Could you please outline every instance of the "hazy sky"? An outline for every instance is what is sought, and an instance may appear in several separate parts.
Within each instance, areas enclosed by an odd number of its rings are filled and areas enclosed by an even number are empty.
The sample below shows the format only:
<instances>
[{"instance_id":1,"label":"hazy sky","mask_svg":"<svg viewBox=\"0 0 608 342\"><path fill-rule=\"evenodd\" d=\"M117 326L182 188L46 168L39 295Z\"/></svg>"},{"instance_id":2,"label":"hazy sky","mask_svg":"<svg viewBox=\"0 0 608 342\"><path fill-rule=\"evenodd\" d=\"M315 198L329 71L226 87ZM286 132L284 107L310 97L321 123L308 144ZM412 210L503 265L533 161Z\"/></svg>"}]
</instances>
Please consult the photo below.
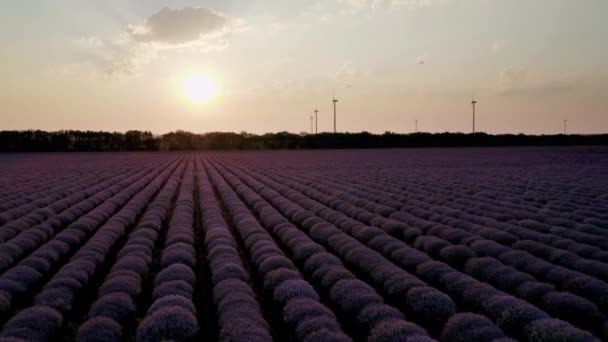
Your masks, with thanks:
<instances>
[{"instance_id":1,"label":"hazy sky","mask_svg":"<svg viewBox=\"0 0 608 342\"><path fill-rule=\"evenodd\" d=\"M563 130L563 119L568 119L569 132L588 133L608 132L608 1L604 0L255 0L166 1L84 0L0 0L0 129L36 129L147 130L162 133L177 129L196 131L300 132L310 129L310 112L319 107L319 132L332 129L331 95L334 88L338 101L338 131L411 132L417 118L420 131L471 131L471 97L474 92L478 105L477 129L489 132L555 133ZM220 87L220 95L207 104L193 104L183 97L182 82L191 75L205 75Z\"/></svg>"}]
</instances>

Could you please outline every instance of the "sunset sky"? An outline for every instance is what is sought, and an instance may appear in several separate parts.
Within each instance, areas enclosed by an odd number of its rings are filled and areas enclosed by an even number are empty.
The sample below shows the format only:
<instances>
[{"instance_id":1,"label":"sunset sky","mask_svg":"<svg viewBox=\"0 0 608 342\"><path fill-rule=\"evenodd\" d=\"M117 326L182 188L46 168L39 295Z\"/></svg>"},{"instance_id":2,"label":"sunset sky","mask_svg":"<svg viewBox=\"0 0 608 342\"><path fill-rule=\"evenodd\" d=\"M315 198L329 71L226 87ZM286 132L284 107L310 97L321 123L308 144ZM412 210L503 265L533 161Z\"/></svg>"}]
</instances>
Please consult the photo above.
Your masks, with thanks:
<instances>
[{"instance_id":1,"label":"sunset sky","mask_svg":"<svg viewBox=\"0 0 608 342\"><path fill-rule=\"evenodd\" d=\"M310 113L319 107L319 132L332 130L331 97L334 88L338 104L338 131L411 132L417 119L419 130L433 132L468 132L471 128L471 96L479 100L477 129L491 133L560 133L567 118L570 133L608 133L608 1L604 0L267 0L158 1L94 0L2 0L0 14L0 129L79 129L123 131L137 129L161 133L177 129L195 131L302 132L310 129ZM199 100L188 91L202 87L206 89Z\"/></svg>"}]
</instances>

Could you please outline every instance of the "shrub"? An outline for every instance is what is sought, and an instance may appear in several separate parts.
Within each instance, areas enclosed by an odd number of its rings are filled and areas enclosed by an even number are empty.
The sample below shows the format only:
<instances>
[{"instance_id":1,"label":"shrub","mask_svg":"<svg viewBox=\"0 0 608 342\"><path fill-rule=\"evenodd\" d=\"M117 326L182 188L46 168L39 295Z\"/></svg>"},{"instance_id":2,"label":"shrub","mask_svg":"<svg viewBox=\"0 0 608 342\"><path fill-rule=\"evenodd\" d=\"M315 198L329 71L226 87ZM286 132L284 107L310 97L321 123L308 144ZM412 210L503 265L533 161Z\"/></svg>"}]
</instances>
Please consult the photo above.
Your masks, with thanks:
<instances>
[{"instance_id":1,"label":"shrub","mask_svg":"<svg viewBox=\"0 0 608 342\"><path fill-rule=\"evenodd\" d=\"M450 271L453 271L453 269L444 263L435 261L427 261L417 266L416 270L416 274L417 274L422 278L430 282L434 282L438 281L443 274Z\"/></svg>"},{"instance_id":2,"label":"shrub","mask_svg":"<svg viewBox=\"0 0 608 342\"><path fill-rule=\"evenodd\" d=\"M184 281L181 280L177 281L171 281L163 283L153 289L153 298L157 299L165 296L172 295L178 295L182 296L191 300L192 298L193 289L191 285Z\"/></svg>"},{"instance_id":3,"label":"shrub","mask_svg":"<svg viewBox=\"0 0 608 342\"><path fill-rule=\"evenodd\" d=\"M34 306L21 311L7 322L2 330L1 337L8 337L19 338L31 341L44 341L48 340L57 333L62 324L63 317L59 312L49 307L41 306Z\"/></svg>"},{"instance_id":4,"label":"shrub","mask_svg":"<svg viewBox=\"0 0 608 342\"><path fill-rule=\"evenodd\" d=\"M78 330L78 341L89 342L118 342L122 341L122 326L114 320L104 317L97 317L87 320Z\"/></svg>"},{"instance_id":5,"label":"shrub","mask_svg":"<svg viewBox=\"0 0 608 342\"><path fill-rule=\"evenodd\" d=\"M195 281L195 277L194 273L191 268L185 265L181 264L173 264L164 269L157 274L154 280L155 285L159 285L161 283L169 281L182 280L193 286Z\"/></svg>"},{"instance_id":6,"label":"shrub","mask_svg":"<svg viewBox=\"0 0 608 342\"><path fill-rule=\"evenodd\" d=\"M433 326L440 325L456 312L456 305L449 296L431 287L417 287L410 289L407 293L407 303L411 308L413 315L423 321Z\"/></svg>"},{"instance_id":7,"label":"shrub","mask_svg":"<svg viewBox=\"0 0 608 342\"><path fill-rule=\"evenodd\" d=\"M422 247L426 253L436 258L439 257L442 250L453 245L446 241L433 236L429 236L424 242ZM417 238L420 239L422 238Z\"/></svg>"},{"instance_id":8,"label":"shrub","mask_svg":"<svg viewBox=\"0 0 608 342\"><path fill-rule=\"evenodd\" d=\"M494 277L499 275L500 267L503 265L495 259L487 257L483 257L479 258L474 258L467 261L465 267L465 272L476 278L485 281L490 282Z\"/></svg>"},{"instance_id":9,"label":"shrub","mask_svg":"<svg viewBox=\"0 0 608 342\"><path fill-rule=\"evenodd\" d=\"M47 306L52 308L61 312L66 312L71 310L73 302L74 296L74 290L64 287L58 287L54 288L46 289L40 293L35 297L35 301L36 305L43 306Z\"/></svg>"},{"instance_id":10,"label":"shrub","mask_svg":"<svg viewBox=\"0 0 608 342\"><path fill-rule=\"evenodd\" d=\"M306 260L313 255L320 253L325 252L324 248L318 244L310 242L306 243L299 245L295 246L293 250L294 259L301 262Z\"/></svg>"},{"instance_id":11,"label":"shrub","mask_svg":"<svg viewBox=\"0 0 608 342\"><path fill-rule=\"evenodd\" d=\"M227 262L211 268L212 269L212 281L214 284L219 282L223 280L232 278L237 279L244 281L249 281L249 275L240 264L233 262Z\"/></svg>"},{"instance_id":12,"label":"shrub","mask_svg":"<svg viewBox=\"0 0 608 342\"><path fill-rule=\"evenodd\" d=\"M282 282L274 289L273 294L274 301L281 307L285 306L289 300L293 300L299 298L310 298L315 300L319 300L319 298L313 287L304 280L287 280Z\"/></svg>"},{"instance_id":13,"label":"shrub","mask_svg":"<svg viewBox=\"0 0 608 342\"><path fill-rule=\"evenodd\" d=\"M324 222L321 218L314 216L308 218L302 222L301 226L307 230L309 230L316 224Z\"/></svg>"},{"instance_id":14,"label":"shrub","mask_svg":"<svg viewBox=\"0 0 608 342\"><path fill-rule=\"evenodd\" d=\"M137 273L141 278L145 278L147 274L149 269L148 265L144 259L135 255L129 255L118 260L113 267L113 269L130 270Z\"/></svg>"},{"instance_id":15,"label":"shrub","mask_svg":"<svg viewBox=\"0 0 608 342\"><path fill-rule=\"evenodd\" d=\"M494 296L501 294L502 293L491 286L484 283L476 282L471 282L468 286L464 288L462 294L463 303L467 308L471 308L475 311L481 309L484 302Z\"/></svg>"},{"instance_id":16,"label":"shrub","mask_svg":"<svg viewBox=\"0 0 608 342\"><path fill-rule=\"evenodd\" d=\"M409 247L402 247L394 251L391 255L392 260L396 260L400 266L408 270L416 270L417 266L428 261L433 261L430 257L424 253L416 250Z\"/></svg>"},{"instance_id":17,"label":"shrub","mask_svg":"<svg viewBox=\"0 0 608 342\"><path fill-rule=\"evenodd\" d=\"M49 271L51 267L49 260L46 259L41 257L33 256L35 257L30 257L23 260L20 264L23 266L27 266L32 268L36 270L41 273L45 273Z\"/></svg>"},{"instance_id":18,"label":"shrub","mask_svg":"<svg viewBox=\"0 0 608 342\"><path fill-rule=\"evenodd\" d=\"M324 252L322 253L318 253L310 257L304 264L304 269L305 273L312 273L321 268L335 266L343 266L342 262L335 255L328 253Z\"/></svg>"},{"instance_id":19,"label":"shrub","mask_svg":"<svg viewBox=\"0 0 608 342\"><path fill-rule=\"evenodd\" d=\"M506 295L496 295L486 301L483 306L486 314L491 318L505 331L518 338L523 338L523 330L526 325L533 321L541 319L550 318L545 312L530 304L519 299Z\"/></svg>"},{"instance_id":20,"label":"shrub","mask_svg":"<svg viewBox=\"0 0 608 342\"><path fill-rule=\"evenodd\" d=\"M441 333L441 338L443 341L460 342L476 342L495 341L501 338L505 338L503 331L489 320L486 317L470 313L458 313L449 319L445 325Z\"/></svg>"},{"instance_id":21,"label":"shrub","mask_svg":"<svg viewBox=\"0 0 608 342\"><path fill-rule=\"evenodd\" d=\"M326 307L315 301L308 298L298 298L290 301L284 307L282 312L283 320L288 324L294 326L306 317L315 316L321 316L332 317L334 316L333 312Z\"/></svg>"},{"instance_id":22,"label":"shrub","mask_svg":"<svg viewBox=\"0 0 608 342\"><path fill-rule=\"evenodd\" d=\"M196 317L186 309L180 307L172 306L165 308L159 309L148 315L139 325L137 331L137 340L143 342L154 342L164 340L187 341L192 341L196 338L199 329L197 323Z\"/></svg>"},{"instance_id":23,"label":"shrub","mask_svg":"<svg viewBox=\"0 0 608 342\"><path fill-rule=\"evenodd\" d=\"M318 330L313 332L308 335L306 341L325 342L348 342L353 341L347 336L343 334L345 333L332 331L325 329L321 329L323 330Z\"/></svg>"},{"instance_id":24,"label":"shrub","mask_svg":"<svg viewBox=\"0 0 608 342\"><path fill-rule=\"evenodd\" d=\"M441 260L457 268L463 267L467 260L475 257L475 254L469 247L461 245L452 245L454 246L449 246L441 250L440 255Z\"/></svg>"},{"instance_id":25,"label":"shrub","mask_svg":"<svg viewBox=\"0 0 608 342\"><path fill-rule=\"evenodd\" d=\"M471 249L479 255L497 258L505 253L510 252L510 249L494 241L488 240L479 240L471 243Z\"/></svg>"},{"instance_id":26,"label":"shrub","mask_svg":"<svg viewBox=\"0 0 608 342\"><path fill-rule=\"evenodd\" d=\"M530 282L525 282L518 286L515 290L517 296L522 298L531 303L537 303L548 293L555 291L555 286L551 285L553 284L542 283L535 281L528 281Z\"/></svg>"},{"instance_id":27,"label":"shrub","mask_svg":"<svg viewBox=\"0 0 608 342\"><path fill-rule=\"evenodd\" d=\"M326 331L340 331L340 327L336 321L327 319L327 317L323 316L309 316L304 318L296 324L295 329L295 334L296 340L303 341L308 340L308 336L314 333L325 330Z\"/></svg>"},{"instance_id":28,"label":"shrub","mask_svg":"<svg viewBox=\"0 0 608 342\"><path fill-rule=\"evenodd\" d=\"M580 297L564 292L549 292L543 297L541 302L542 308L554 317L567 321L579 326L590 328L599 328L606 318L598 309L598 307L593 303Z\"/></svg>"},{"instance_id":29,"label":"shrub","mask_svg":"<svg viewBox=\"0 0 608 342\"><path fill-rule=\"evenodd\" d=\"M135 303L129 295L122 293L112 293L101 297L91 306L89 313L89 317L96 317L101 316L109 318L117 322L121 322L136 311Z\"/></svg>"},{"instance_id":30,"label":"shrub","mask_svg":"<svg viewBox=\"0 0 608 342\"><path fill-rule=\"evenodd\" d=\"M141 282L140 278L136 278L129 274L119 275L107 278L99 289L98 294L100 296L116 292L124 293L130 296L135 299L141 292Z\"/></svg>"},{"instance_id":31,"label":"shrub","mask_svg":"<svg viewBox=\"0 0 608 342\"><path fill-rule=\"evenodd\" d=\"M280 255L271 256L266 258L258 264L258 270L261 274L265 274L277 269L283 268L290 269L295 269L295 268L292 262L284 256Z\"/></svg>"},{"instance_id":32,"label":"shrub","mask_svg":"<svg viewBox=\"0 0 608 342\"><path fill-rule=\"evenodd\" d=\"M360 280L356 279L344 279L335 283L330 292L331 299L339 305L344 312L351 315L355 315L364 307L370 304L377 303L383 303L383 299L376 292L373 288Z\"/></svg>"},{"instance_id":33,"label":"shrub","mask_svg":"<svg viewBox=\"0 0 608 342\"><path fill-rule=\"evenodd\" d=\"M386 292L392 297L399 300L404 297L409 290L416 287L423 286L427 286L427 284L415 277L402 273L398 273L394 272L388 273L388 278L383 282L383 286Z\"/></svg>"},{"instance_id":34,"label":"shrub","mask_svg":"<svg viewBox=\"0 0 608 342\"><path fill-rule=\"evenodd\" d=\"M279 268L272 271L266 274L264 278L264 290L268 293L273 293L274 289L278 286L283 282L287 280L298 280L302 279L301 275L296 271L292 269L283 268Z\"/></svg>"},{"instance_id":35,"label":"shrub","mask_svg":"<svg viewBox=\"0 0 608 342\"><path fill-rule=\"evenodd\" d=\"M383 303L373 303L375 304L370 304L362 308L356 317L355 321L359 327L362 327L368 330L375 326L383 321L396 321L403 320L404 318L403 314L395 308L390 306Z\"/></svg>"},{"instance_id":36,"label":"shrub","mask_svg":"<svg viewBox=\"0 0 608 342\"><path fill-rule=\"evenodd\" d=\"M196 315L196 310L194 305L192 301L182 296L178 295L168 295L158 299L153 302L148 311L149 315L159 310L169 307L178 307L182 309L186 310L192 314L192 315Z\"/></svg>"},{"instance_id":37,"label":"shrub","mask_svg":"<svg viewBox=\"0 0 608 342\"><path fill-rule=\"evenodd\" d=\"M240 311L238 312L232 312L230 316L221 316L219 324L220 324L219 339L221 341L233 341L237 342L260 341L264 342L265 341L271 342L272 338L269 333L269 329L266 323L252 319L254 313L249 311Z\"/></svg>"},{"instance_id":38,"label":"shrub","mask_svg":"<svg viewBox=\"0 0 608 342\"><path fill-rule=\"evenodd\" d=\"M356 277L353 273L342 267L336 266L334 267L322 268L314 272L313 277L314 279L318 279L319 275L323 277L320 279L323 290L329 291L335 284L337 282L344 279L356 279Z\"/></svg>"},{"instance_id":39,"label":"shrub","mask_svg":"<svg viewBox=\"0 0 608 342\"><path fill-rule=\"evenodd\" d=\"M519 286L524 283L529 282L536 282L535 278L526 273L519 271L512 267L508 266L501 266L498 273L493 277L493 283L499 288L503 290L511 293Z\"/></svg>"},{"instance_id":40,"label":"shrub","mask_svg":"<svg viewBox=\"0 0 608 342\"><path fill-rule=\"evenodd\" d=\"M525 326L525 334L528 341L542 342L567 341L578 342L594 342L598 340L589 333L575 328L566 322L556 319L540 319L532 322Z\"/></svg>"},{"instance_id":41,"label":"shrub","mask_svg":"<svg viewBox=\"0 0 608 342\"><path fill-rule=\"evenodd\" d=\"M381 322L372 328L367 338L367 341L374 342L408 341L418 339L417 341L432 341L432 339L428 338L428 333L422 328L414 324L402 320L398 321L387 320Z\"/></svg>"},{"instance_id":42,"label":"shrub","mask_svg":"<svg viewBox=\"0 0 608 342\"><path fill-rule=\"evenodd\" d=\"M228 293L220 299L217 303L217 308L220 315L237 310L247 312L255 312L259 309L253 295L250 291L241 291L239 292L234 292Z\"/></svg>"}]
</instances>

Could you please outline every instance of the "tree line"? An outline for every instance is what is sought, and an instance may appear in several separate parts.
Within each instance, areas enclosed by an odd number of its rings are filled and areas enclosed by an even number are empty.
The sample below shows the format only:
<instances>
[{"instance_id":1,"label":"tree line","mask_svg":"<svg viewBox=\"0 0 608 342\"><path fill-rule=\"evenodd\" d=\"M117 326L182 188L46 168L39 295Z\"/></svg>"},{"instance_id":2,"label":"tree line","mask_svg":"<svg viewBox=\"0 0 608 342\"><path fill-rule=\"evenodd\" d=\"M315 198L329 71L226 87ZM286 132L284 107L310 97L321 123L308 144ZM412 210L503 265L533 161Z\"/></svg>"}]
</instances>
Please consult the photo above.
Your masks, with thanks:
<instances>
[{"instance_id":1,"label":"tree line","mask_svg":"<svg viewBox=\"0 0 608 342\"><path fill-rule=\"evenodd\" d=\"M0 131L0 152L84 152L97 151L101 152L122 151L164 151L187 150L249 150L272 149L319 149L342 148L377 148L475 146L546 146L571 145L604 146L608 145L608 134L584 135L542 135L506 134L492 135L484 133L467 134L461 133L423 133L401 134L390 132L382 134L373 134L368 132L352 133L340 133L298 134L286 132L270 133L259 135L249 133L215 132L198 134L180 130L160 135L154 135L148 131L131 130L124 133L114 132L68 130L50 132L37 130L25 130L21 131Z\"/></svg>"}]
</instances>

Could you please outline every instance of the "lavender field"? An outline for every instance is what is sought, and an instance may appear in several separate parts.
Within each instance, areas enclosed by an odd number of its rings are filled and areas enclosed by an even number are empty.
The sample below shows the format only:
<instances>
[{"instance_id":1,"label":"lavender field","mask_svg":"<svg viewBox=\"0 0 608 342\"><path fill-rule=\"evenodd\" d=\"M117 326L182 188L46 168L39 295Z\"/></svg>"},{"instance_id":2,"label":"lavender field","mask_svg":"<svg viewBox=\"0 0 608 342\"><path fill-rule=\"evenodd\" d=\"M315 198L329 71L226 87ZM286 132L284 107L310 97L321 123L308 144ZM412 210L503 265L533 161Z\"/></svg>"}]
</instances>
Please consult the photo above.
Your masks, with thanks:
<instances>
[{"instance_id":1,"label":"lavender field","mask_svg":"<svg viewBox=\"0 0 608 342\"><path fill-rule=\"evenodd\" d=\"M608 148L503 148L236 152L144 153L0 154L0 341L215 341L608 341Z\"/></svg>"}]
</instances>

